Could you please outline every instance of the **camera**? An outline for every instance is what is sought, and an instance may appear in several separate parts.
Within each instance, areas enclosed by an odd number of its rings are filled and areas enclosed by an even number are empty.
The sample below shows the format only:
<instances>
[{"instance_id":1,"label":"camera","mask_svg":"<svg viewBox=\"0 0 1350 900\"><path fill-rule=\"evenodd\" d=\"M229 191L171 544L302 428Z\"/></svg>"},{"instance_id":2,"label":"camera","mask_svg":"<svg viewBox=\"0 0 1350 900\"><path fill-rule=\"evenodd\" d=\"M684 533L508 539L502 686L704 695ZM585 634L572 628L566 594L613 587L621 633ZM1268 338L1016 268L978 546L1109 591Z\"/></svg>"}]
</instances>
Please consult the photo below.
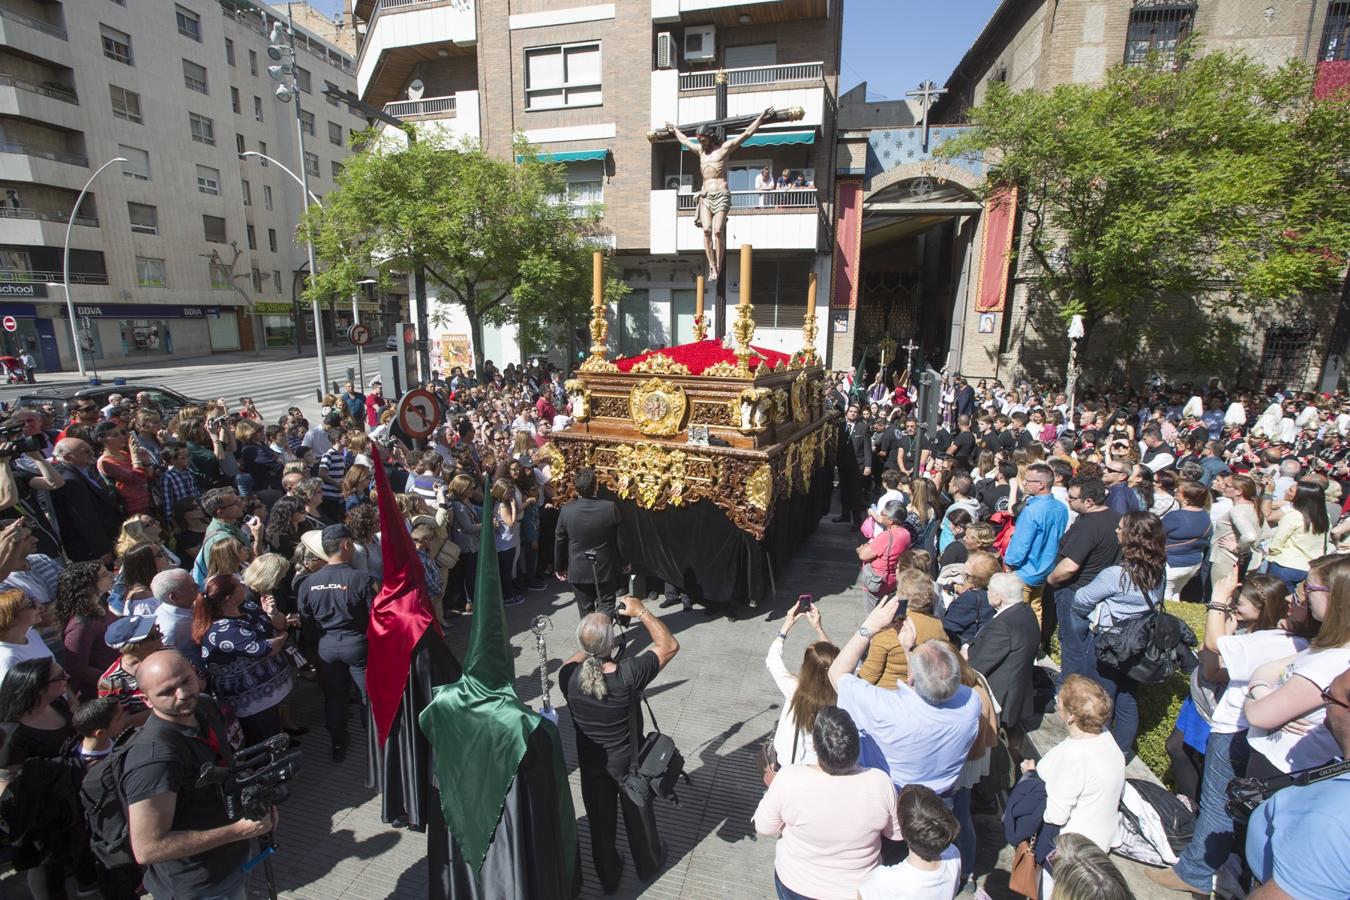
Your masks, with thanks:
<instances>
[{"instance_id":1,"label":"camera","mask_svg":"<svg viewBox=\"0 0 1350 900\"><path fill-rule=\"evenodd\" d=\"M19 423L0 426L0 458L17 455L34 451L43 451L47 446L48 440L45 434L23 436L22 431L23 425Z\"/></svg>"},{"instance_id":2,"label":"camera","mask_svg":"<svg viewBox=\"0 0 1350 900\"><path fill-rule=\"evenodd\" d=\"M203 764L197 783L199 787L219 786L230 821L236 821L242 818L261 820L267 816L271 808L289 797L289 782L293 780L299 767L302 752L289 750L290 738L283 733L258 744L242 749L235 754L234 766L227 768Z\"/></svg>"},{"instance_id":3,"label":"camera","mask_svg":"<svg viewBox=\"0 0 1350 900\"><path fill-rule=\"evenodd\" d=\"M228 416L216 416L209 419L207 423L209 429L217 429L223 426L227 422Z\"/></svg>"}]
</instances>

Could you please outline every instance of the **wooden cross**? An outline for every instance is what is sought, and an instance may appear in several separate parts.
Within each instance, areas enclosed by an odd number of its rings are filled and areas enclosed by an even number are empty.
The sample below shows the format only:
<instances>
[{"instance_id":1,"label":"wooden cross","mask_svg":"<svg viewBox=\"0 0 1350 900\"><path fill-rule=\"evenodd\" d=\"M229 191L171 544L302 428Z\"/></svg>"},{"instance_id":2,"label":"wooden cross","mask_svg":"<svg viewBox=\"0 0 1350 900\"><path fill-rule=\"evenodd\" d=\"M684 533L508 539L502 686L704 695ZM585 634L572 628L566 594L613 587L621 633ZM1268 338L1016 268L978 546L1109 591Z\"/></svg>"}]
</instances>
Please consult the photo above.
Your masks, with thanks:
<instances>
[{"instance_id":1,"label":"wooden cross","mask_svg":"<svg viewBox=\"0 0 1350 900\"><path fill-rule=\"evenodd\" d=\"M906 96L917 100L921 111L922 143L923 150L927 151L929 142L929 129L928 116L930 108L936 100L948 91L944 88L939 89L933 81L929 80L921 83L917 90L906 92Z\"/></svg>"}]
</instances>

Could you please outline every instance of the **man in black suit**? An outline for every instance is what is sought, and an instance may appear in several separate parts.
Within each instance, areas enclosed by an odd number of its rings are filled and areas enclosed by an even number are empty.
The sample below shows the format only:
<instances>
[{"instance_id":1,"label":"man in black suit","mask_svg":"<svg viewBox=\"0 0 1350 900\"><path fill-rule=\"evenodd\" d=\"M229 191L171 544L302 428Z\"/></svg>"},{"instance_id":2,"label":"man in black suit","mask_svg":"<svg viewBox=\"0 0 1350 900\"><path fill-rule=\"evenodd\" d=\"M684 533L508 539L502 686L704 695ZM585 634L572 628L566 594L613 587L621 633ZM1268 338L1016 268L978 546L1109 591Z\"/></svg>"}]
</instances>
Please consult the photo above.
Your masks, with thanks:
<instances>
[{"instance_id":1,"label":"man in black suit","mask_svg":"<svg viewBox=\"0 0 1350 900\"><path fill-rule=\"evenodd\" d=\"M955 398L956 412L958 416L968 416L973 419L976 414L976 396L974 388L970 385L965 377L958 375L955 380L956 387Z\"/></svg>"},{"instance_id":2,"label":"man in black suit","mask_svg":"<svg viewBox=\"0 0 1350 900\"><path fill-rule=\"evenodd\" d=\"M557 579L569 582L575 592L581 617L596 611L609 613L613 611L616 593L621 582L624 568L619 546L618 529L621 520L616 503L596 498L598 487L594 470L580 467L573 476L579 497L561 507L555 532L555 564Z\"/></svg>"},{"instance_id":3,"label":"man in black suit","mask_svg":"<svg viewBox=\"0 0 1350 900\"><path fill-rule=\"evenodd\" d=\"M995 616L968 647L967 657L972 667L986 677L994 698L1001 707L1000 723L1008 729L1022 728L1033 712L1033 670L1039 647L1040 629L1034 613L1023 601L1023 582L1013 573L998 573L991 578L988 587L989 604L996 610Z\"/></svg>"},{"instance_id":4,"label":"man in black suit","mask_svg":"<svg viewBox=\"0 0 1350 900\"><path fill-rule=\"evenodd\" d=\"M860 411L856 404L850 404L842 427L837 462L839 470L839 485L841 501L841 514L833 521L860 524L867 505L864 490L872 474L873 459L870 428L859 419Z\"/></svg>"},{"instance_id":5,"label":"man in black suit","mask_svg":"<svg viewBox=\"0 0 1350 900\"><path fill-rule=\"evenodd\" d=\"M103 481L94 468L95 452L86 441L66 437L57 443L54 452L54 467L64 480L62 487L50 493L65 551L72 562L98 559L111 552L123 520L120 497Z\"/></svg>"}]
</instances>

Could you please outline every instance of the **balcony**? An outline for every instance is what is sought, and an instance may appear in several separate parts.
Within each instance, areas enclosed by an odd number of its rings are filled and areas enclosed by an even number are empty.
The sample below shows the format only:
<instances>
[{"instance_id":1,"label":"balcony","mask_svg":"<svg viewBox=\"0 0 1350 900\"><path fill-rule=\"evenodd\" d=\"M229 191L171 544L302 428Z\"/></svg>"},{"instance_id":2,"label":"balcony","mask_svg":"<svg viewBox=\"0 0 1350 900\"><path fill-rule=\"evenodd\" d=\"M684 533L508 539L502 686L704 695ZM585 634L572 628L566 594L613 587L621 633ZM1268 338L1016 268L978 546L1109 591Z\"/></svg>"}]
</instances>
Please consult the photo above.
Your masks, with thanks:
<instances>
[{"instance_id":1,"label":"balcony","mask_svg":"<svg viewBox=\"0 0 1350 900\"><path fill-rule=\"evenodd\" d=\"M0 19L19 24L64 41L68 41L68 35L65 28L48 23L16 11L0 7Z\"/></svg>"},{"instance_id":2,"label":"balcony","mask_svg":"<svg viewBox=\"0 0 1350 900\"><path fill-rule=\"evenodd\" d=\"M0 5L0 45L27 57L68 66L73 62L73 53L65 28ZM50 5L48 9L59 10L62 5Z\"/></svg>"},{"instance_id":3,"label":"balcony","mask_svg":"<svg viewBox=\"0 0 1350 900\"><path fill-rule=\"evenodd\" d=\"M303 32L297 30L294 35L296 48L325 63L350 75L354 72L353 64L349 58L328 47L320 41L311 39ZM230 8L222 5L221 12L225 17L254 32L265 37L269 37L269 29L261 15L246 10Z\"/></svg>"},{"instance_id":4,"label":"balcony","mask_svg":"<svg viewBox=\"0 0 1350 900\"><path fill-rule=\"evenodd\" d=\"M388 115L405 120L413 120L447 118L455 117L457 112L456 97L452 96L424 98L419 100L389 102L384 105L384 112Z\"/></svg>"},{"instance_id":5,"label":"balcony","mask_svg":"<svg viewBox=\"0 0 1350 900\"><path fill-rule=\"evenodd\" d=\"M356 92L363 97L370 97L371 80L379 73L381 83L406 83L413 64L425 58L435 58L434 49L449 49L477 44L475 0L380 0L374 8L357 61ZM396 52L405 48L414 52L402 54Z\"/></svg>"},{"instance_id":6,"label":"balcony","mask_svg":"<svg viewBox=\"0 0 1350 900\"><path fill-rule=\"evenodd\" d=\"M453 95L385 103L383 108L385 113L405 121L418 123L418 131L425 133L435 131L444 132L457 139L480 140L479 109L479 91L461 91ZM391 134L395 131L389 128Z\"/></svg>"},{"instance_id":7,"label":"balcony","mask_svg":"<svg viewBox=\"0 0 1350 900\"><path fill-rule=\"evenodd\" d=\"M759 249L817 250L820 217L817 191L814 187L767 192L749 191L732 191L732 211L727 220L727 245L730 250L748 243ZM702 232L694 224L695 195L671 190L651 191L650 220L650 250L654 255L703 250Z\"/></svg>"},{"instance_id":8,"label":"balcony","mask_svg":"<svg viewBox=\"0 0 1350 900\"><path fill-rule=\"evenodd\" d=\"M818 61L729 69L725 71L728 77L728 112L730 116L753 115L770 106L780 110L800 106L805 112L800 127L822 127L826 110L826 88L824 64ZM690 123L715 119L715 70L680 72L673 70L653 70L651 74L651 122L654 129L669 121Z\"/></svg>"},{"instance_id":9,"label":"balcony","mask_svg":"<svg viewBox=\"0 0 1350 900\"><path fill-rule=\"evenodd\" d=\"M40 158L87 168L89 164L86 156L79 155L33 147L24 144L4 142L0 144L0 154L9 154L20 155L33 158Z\"/></svg>"},{"instance_id":10,"label":"balcony","mask_svg":"<svg viewBox=\"0 0 1350 900\"><path fill-rule=\"evenodd\" d=\"M801 81L823 83L824 75L824 62L802 63L742 68L724 70L728 77L728 89L740 87L776 85L783 83ZM717 71L682 72L679 77L679 91L715 89Z\"/></svg>"},{"instance_id":11,"label":"balcony","mask_svg":"<svg viewBox=\"0 0 1350 900\"><path fill-rule=\"evenodd\" d=\"M36 270L6 271L0 270L0 283L64 283L63 273L59 270ZM91 273L71 272L70 282L75 284L98 285L106 285L110 283L107 273Z\"/></svg>"},{"instance_id":12,"label":"balcony","mask_svg":"<svg viewBox=\"0 0 1350 900\"><path fill-rule=\"evenodd\" d=\"M686 15L701 21L711 20L719 25L730 27L741 23L741 16L749 16L749 24L768 24L791 19L820 18L830 15L830 0L651 0L651 14L654 21L675 21Z\"/></svg>"},{"instance_id":13,"label":"balcony","mask_svg":"<svg viewBox=\"0 0 1350 900\"><path fill-rule=\"evenodd\" d=\"M36 220L66 224L69 219L69 213L62 211L53 211L22 208L0 207L0 219ZM85 216L76 216L73 224L91 227L99 227L99 221L97 217Z\"/></svg>"},{"instance_id":14,"label":"balcony","mask_svg":"<svg viewBox=\"0 0 1350 900\"><path fill-rule=\"evenodd\" d=\"M0 86L7 86L54 99L73 105L78 105L78 98L73 88L59 88L50 84L41 84L15 76L0 73Z\"/></svg>"},{"instance_id":15,"label":"balcony","mask_svg":"<svg viewBox=\"0 0 1350 900\"><path fill-rule=\"evenodd\" d=\"M758 212L769 213L787 210L815 210L817 205L817 189L809 188L763 191L732 191L732 210L738 212ZM677 211L682 212L693 212L696 206L697 196L691 193L678 194Z\"/></svg>"}]
</instances>

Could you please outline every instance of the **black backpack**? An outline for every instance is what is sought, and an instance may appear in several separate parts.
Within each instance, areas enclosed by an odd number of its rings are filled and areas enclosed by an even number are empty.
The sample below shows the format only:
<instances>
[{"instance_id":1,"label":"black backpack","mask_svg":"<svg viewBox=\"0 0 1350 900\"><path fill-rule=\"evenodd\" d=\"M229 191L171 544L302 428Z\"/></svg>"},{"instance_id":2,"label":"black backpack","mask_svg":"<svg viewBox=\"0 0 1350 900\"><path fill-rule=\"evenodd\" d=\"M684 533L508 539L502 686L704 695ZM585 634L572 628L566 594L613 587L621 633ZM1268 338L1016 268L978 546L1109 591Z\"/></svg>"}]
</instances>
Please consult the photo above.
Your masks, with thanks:
<instances>
[{"instance_id":1,"label":"black backpack","mask_svg":"<svg viewBox=\"0 0 1350 900\"><path fill-rule=\"evenodd\" d=\"M140 735L142 728L137 727L125 731L116 738L110 754L90 770L82 782L80 796L88 828L91 849L100 862L108 868L135 864L129 836L128 805L122 789L126 755L135 738Z\"/></svg>"}]
</instances>

